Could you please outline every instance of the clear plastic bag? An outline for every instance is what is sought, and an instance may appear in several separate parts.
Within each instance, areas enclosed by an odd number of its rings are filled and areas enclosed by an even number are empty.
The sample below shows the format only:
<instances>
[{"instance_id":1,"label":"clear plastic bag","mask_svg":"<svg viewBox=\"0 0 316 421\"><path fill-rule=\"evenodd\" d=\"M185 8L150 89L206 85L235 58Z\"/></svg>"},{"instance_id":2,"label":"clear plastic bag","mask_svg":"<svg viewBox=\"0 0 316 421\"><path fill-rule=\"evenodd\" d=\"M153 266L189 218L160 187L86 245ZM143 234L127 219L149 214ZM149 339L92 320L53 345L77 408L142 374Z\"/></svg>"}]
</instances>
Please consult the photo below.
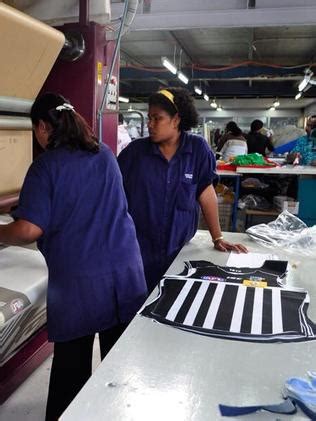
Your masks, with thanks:
<instances>
[{"instance_id":1,"label":"clear plastic bag","mask_svg":"<svg viewBox=\"0 0 316 421\"><path fill-rule=\"evenodd\" d=\"M247 229L246 232L249 236L261 245L272 248L276 248L282 250L282 252L288 252L306 256L316 255L316 226L308 228L304 222L294 215L287 211L283 211L277 218L277 219L267 224L261 224L253 226Z\"/></svg>"},{"instance_id":2,"label":"clear plastic bag","mask_svg":"<svg viewBox=\"0 0 316 421\"><path fill-rule=\"evenodd\" d=\"M238 200L238 208L241 209L248 209L263 210L267 210L271 208L272 206L265 197L251 194L244 196Z\"/></svg>"}]
</instances>

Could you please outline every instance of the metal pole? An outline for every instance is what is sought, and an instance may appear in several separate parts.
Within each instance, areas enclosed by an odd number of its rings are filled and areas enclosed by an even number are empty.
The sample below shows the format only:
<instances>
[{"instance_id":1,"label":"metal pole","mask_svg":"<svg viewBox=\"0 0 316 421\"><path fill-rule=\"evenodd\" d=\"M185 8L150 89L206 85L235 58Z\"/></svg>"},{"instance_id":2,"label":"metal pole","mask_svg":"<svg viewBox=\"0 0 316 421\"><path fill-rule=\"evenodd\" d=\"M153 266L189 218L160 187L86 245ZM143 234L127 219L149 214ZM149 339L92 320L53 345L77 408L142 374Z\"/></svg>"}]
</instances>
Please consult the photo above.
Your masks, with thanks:
<instances>
[{"instance_id":1,"label":"metal pole","mask_svg":"<svg viewBox=\"0 0 316 421\"><path fill-rule=\"evenodd\" d=\"M89 0L80 0L79 7L79 22L80 26L87 26L89 22Z\"/></svg>"},{"instance_id":2,"label":"metal pole","mask_svg":"<svg viewBox=\"0 0 316 421\"><path fill-rule=\"evenodd\" d=\"M106 83L101 103L100 108L99 108L97 117L98 119L98 135L99 143L102 143L102 126L103 114L110 82L112 76L115 63L119 49L122 30L124 26L127 13L129 0L126 0L123 13L116 43L115 48L113 55L109 73Z\"/></svg>"}]
</instances>

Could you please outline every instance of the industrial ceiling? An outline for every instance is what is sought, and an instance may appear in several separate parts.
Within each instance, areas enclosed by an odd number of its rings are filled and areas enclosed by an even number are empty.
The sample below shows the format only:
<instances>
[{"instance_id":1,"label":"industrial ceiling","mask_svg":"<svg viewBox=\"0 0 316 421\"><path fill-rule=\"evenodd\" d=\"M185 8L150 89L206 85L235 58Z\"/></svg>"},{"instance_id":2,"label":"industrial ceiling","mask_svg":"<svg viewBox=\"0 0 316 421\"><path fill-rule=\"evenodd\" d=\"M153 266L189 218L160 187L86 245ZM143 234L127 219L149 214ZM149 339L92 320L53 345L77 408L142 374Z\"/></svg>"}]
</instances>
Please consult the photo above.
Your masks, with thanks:
<instances>
[{"instance_id":1,"label":"industrial ceiling","mask_svg":"<svg viewBox=\"0 0 316 421\"><path fill-rule=\"evenodd\" d=\"M237 0L215 1L197 0L193 1L181 0L144 0L141 4L129 32L123 37L121 44L121 94L129 98L134 102L144 102L148 95L161 87L176 86L185 86L177 78L162 66L161 58L166 57L189 78L188 88L194 93L194 86L200 87L211 99L215 97L223 101L231 107L238 106L235 98L252 99L244 102L243 107L250 108L254 106L268 107L274 97L278 97L285 108L302 108L314 102L316 88L310 85L299 101L294 100L300 82L308 68L314 71L316 64L316 4L314 0L307 1L275 0ZM123 4L117 1L112 3L112 18L119 15Z\"/></svg>"},{"instance_id":2,"label":"industrial ceiling","mask_svg":"<svg viewBox=\"0 0 316 421\"><path fill-rule=\"evenodd\" d=\"M166 57L189 78L188 89L193 92L196 85L211 98L221 99L232 108L241 106L237 99L245 99L243 108L265 108L278 96L283 108L303 108L313 103L316 96L316 87L309 85L299 100L295 102L294 97L298 91L298 86L307 71L316 71L316 0L193 0L140 0L135 17L129 29L121 40L121 61L120 94L130 98L131 102L141 103L146 101L149 94L162 87L175 86L185 86L177 78L162 66L162 57ZM50 16L49 23L58 22L61 12L69 12L70 4L78 9L79 1L71 0L66 3L61 0L8 0L4 2L27 12L39 9ZM98 4L110 3L112 15L107 18L114 20L122 14L125 1L115 0L90 0L91 5L98 10ZM210 106L200 100L201 107ZM195 93L197 99L202 98ZM108 30L112 24L107 24Z\"/></svg>"}]
</instances>

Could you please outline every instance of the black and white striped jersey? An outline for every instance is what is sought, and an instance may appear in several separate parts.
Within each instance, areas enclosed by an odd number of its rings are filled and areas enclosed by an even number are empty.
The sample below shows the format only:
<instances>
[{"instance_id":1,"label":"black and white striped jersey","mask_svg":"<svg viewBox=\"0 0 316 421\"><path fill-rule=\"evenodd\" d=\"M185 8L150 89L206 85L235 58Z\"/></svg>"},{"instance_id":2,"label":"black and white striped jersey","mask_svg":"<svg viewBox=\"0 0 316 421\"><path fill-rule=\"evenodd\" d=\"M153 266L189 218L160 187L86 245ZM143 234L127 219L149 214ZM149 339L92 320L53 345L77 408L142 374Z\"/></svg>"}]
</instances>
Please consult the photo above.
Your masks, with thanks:
<instances>
[{"instance_id":1,"label":"black and white striped jersey","mask_svg":"<svg viewBox=\"0 0 316 421\"><path fill-rule=\"evenodd\" d=\"M201 260L199 261L186 261L184 271L177 276L198 279L221 282L241 283L247 286L257 286L261 287L272 286L283 286L282 279L285 278L287 271L287 261L271 260L266 260L260 268L255 268L220 266L208 261Z\"/></svg>"},{"instance_id":2,"label":"black and white striped jersey","mask_svg":"<svg viewBox=\"0 0 316 421\"><path fill-rule=\"evenodd\" d=\"M204 335L251 341L268 342L281 342L300 341L315 339L315 325L307 318L307 310L309 302L309 296L307 292L301 289L272 287L253 287L227 282L208 281L184 278L165 278L160 283L160 291L158 297L140 311L143 316L149 317L163 323Z\"/></svg>"}]
</instances>

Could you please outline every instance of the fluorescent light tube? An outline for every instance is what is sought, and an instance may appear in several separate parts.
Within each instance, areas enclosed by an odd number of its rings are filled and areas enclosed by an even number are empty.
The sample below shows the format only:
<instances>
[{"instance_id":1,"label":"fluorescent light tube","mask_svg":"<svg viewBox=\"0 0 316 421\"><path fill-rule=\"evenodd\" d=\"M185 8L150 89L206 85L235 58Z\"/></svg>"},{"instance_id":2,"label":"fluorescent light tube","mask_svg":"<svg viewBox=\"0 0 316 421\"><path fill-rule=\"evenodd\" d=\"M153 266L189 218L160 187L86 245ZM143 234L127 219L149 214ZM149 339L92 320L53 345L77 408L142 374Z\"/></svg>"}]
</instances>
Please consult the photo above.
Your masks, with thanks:
<instances>
[{"instance_id":1,"label":"fluorescent light tube","mask_svg":"<svg viewBox=\"0 0 316 421\"><path fill-rule=\"evenodd\" d=\"M129 103L129 98L123 97L124 96L119 96L119 102L128 103Z\"/></svg>"},{"instance_id":2,"label":"fluorescent light tube","mask_svg":"<svg viewBox=\"0 0 316 421\"><path fill-rule=\"evenodd\" d=\"M217 108L217 104L215 100L213 100L210 105L212 108Z\"/></svg>"},{"instance_id":3,"label":"fluorescent light tube","mask_svg":"<svg viewBox=\"0 0 316 421\"><path fill-rule=\"evenodd\" d=\"M199 87L195 86L194 89L194 90L198 95L202 95L202 91Z\"/></svg>"},{"instance_id":4,"label":"fluorescent light tube","mask_svg":"<svg viewBox=\"0 0 316 421\"><path fill-rule=\"evenodd\" d=\"M209 96L206 94L204 94L203 98L207 101L209 101Z\"/></svg>"},{"instance_id":5,"label":"fluorescent light tube","mask_svg":"<svg viewBox=\"0 0 316 421\"><path fill-rule=\"evenodd\" d=\"M295 100L297 100L301 98L302 94L302 92L298 92L295 97Z\"/></svg>"},{"instance_id":6,"label":"fluorescent light tube","mask_svg":"<svg viewBox=\"0 0 316 421\"><path fill-rule=\"evenodd\" d=\"M305 75L303 80L300 83L298 87L299 92L301 92L306 88L308 84L310 79L311 79L311 75Z\"/></svg>"},{"instance_id":7,"label":"fluorescent light tube","mask_svg":"<svg viewBox=\"0 0 316 421\"><path fill-rule=\"evenodd\" d=\"M280 106L280 102L277 100L276 99L273 103L274 108L275 107L279 107Z\"/></svg>"},{"instance_id":8,"label":"fluorescent light tube","mask_svg":"<svg viewBox=\"0 0 316 421\"><path fill-rule=\"evenodd\" d=\"M188 84L189 80L183 73L179 71L177 75L180 80L185 84Z\"/></svg>"},{"instance_id":9,"label":"fluorescent light tube","mask_svg":"<svg viewBox=\"0 0 316 421\"><path fill-rule=\"evenodd\" d=\"M167 68L171 73L175 74L177 73L177 69L174 64L169 61L166 57L162 57L162 62L163 66Z\"/></svg>"}]
</instances>

